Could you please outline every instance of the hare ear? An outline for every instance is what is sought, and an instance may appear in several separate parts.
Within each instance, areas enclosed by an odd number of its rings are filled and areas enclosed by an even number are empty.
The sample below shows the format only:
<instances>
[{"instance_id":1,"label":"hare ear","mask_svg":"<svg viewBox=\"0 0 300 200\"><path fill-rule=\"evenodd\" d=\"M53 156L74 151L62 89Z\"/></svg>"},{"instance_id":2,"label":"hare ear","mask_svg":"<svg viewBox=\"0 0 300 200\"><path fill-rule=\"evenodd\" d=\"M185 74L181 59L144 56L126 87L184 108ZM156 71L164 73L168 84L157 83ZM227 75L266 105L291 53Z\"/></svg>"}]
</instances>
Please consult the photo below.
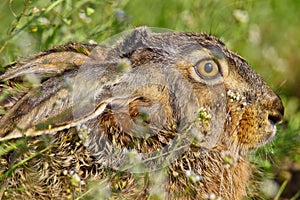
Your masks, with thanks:
<instances>
[{"instance_id":1,"label":"hare ear","mask_svg":"<svg viewBox=\"0 0 300 200\"><path fill-rule=\"evenodd\" d=\"M79 99L74 99L73 89L71 84L66 83L67 78L73 79L69 75L75 75L72 73L58 77L53 77L42 83L40 87L31 89L22 97L2 116L0 114L0 141L23 137L24 136L37 136L43 134L49 134L66 129L69 129L96 117L103 112L104 108L106 108L106 101L110 101L108 97L104 95L102 99L95 102L95 105L90 106L91 100L92 102L91 96L86 99L82 99L81 103ZM101 91L101 81L94 84L98 86ZM85 109L78 110L82 105ZM74 79L69 81L74 81Z\"/></svg>"},{"instance_id":2,"label":"hare ear","mask_svg":"<svg viewBox=\"0 0 300 200\"><path fill-rule=\"evenodd\" d=\"M68 44L60 46L55 47L52 49L38 54L28 59L25 59L5 67L5 71L0 74L0 81L5 81L24 76L24 75L33 74L38 76L42 78L47 78L61 74L68 70L71 70L77 68L83 64L94 63L96 59L97 62L101 61L101 56L95 57L96 54L93 55L92 52L95 48L99 48L99 46L92 45L88 45L76 43L68 43Z\"/></svg>"},{"instance_id":3,"label":"hare ear","mask_svg":"<svg viewBox=\"0 0 300 200\"><path fill-rule=\"evenodd\" d=\"M114 73L105 72L114 66L113 62L108 64L104 61L106 54L104 49L102 52L102 47L98 46L76 44L72 43L64 46L56 47L54 49L41 53L26 61L22 61L8 67L4 73L0 75L0 112L0 135L0 141L24 136L28 130L49 130L53 127L61 127L74 121L72 110L74 106L73 97L74 84L79 68L86 68L85 72L92 68L95 82L92 83L99 89L103 86L103 79L113 76ZM16 90L15 87L19 85L23 85L31 81L19 79L29 74L42 78L37 87L23 87ZM97 105L103 104L100 100ZM93 110L88 110L86 114ZM3 85L1 82L6 82ZM75 103L78 103L78 99ZM109 64L110 68L107 67Z\"/></svg>"}]
</instances>

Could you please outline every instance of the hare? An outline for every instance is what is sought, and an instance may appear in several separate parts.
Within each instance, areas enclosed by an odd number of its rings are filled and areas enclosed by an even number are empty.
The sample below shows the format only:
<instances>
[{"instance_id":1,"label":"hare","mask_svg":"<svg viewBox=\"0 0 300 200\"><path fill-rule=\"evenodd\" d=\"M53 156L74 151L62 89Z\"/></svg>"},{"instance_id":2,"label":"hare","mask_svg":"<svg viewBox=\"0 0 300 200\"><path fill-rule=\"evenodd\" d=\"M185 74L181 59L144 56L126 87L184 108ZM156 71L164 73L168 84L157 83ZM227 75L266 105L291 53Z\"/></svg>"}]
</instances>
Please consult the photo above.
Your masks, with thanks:
<instances>
[{"instance_id":1,"label":"hare","mask_svg":"<svg viewBox=\"0 0 300 200\"><path fill-rule=\"evenodd\" d=\"M157 199L241 199L247 195L251 182L252 167L246 156L249 152L266 144L276 133L276 124L283 119L284 108L280 99L252 69L244 59L227 49L223 43L215 37L205 33L151 32L148 28L142 27L128 32L119 37L101 44L88 44L70 43L56 47L10 65L0 75L1 107L0 124L1 157L0 176L0 197L6 199Z\"/></svg>"}]
</instances>

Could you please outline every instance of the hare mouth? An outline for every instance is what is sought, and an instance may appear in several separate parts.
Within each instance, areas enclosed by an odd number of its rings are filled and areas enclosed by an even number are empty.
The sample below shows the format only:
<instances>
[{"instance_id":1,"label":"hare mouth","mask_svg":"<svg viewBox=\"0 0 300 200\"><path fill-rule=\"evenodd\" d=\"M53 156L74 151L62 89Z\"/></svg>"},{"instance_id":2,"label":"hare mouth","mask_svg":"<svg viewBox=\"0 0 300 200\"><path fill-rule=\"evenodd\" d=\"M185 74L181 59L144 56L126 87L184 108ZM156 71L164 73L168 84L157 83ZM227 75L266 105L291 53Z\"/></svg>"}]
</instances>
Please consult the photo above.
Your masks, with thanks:
<instances>
[{"instance_id":1,"label":"hare mouth","mask_svg":"<svg viewBox=\"0 0 300 200\"><path fill-rule=\"evenodd\" d=\"M257 148L261 147L265 145L272 140L272 138L276 135L277 129L275 124L274 123L270 123L266 128L266 129L263 134L265 135L265 137L257 147Z\"/></svg>"},{"instance_id":2,"label":"hare mouth","mask_svg":"<svg viewBox=\"0 0 300 200\"><path fill-rule=\"evenodd\" d=\"M274 123L270 123L269 127L268 128L267 133L269 133L269 138L268 136L267 142L272 139L275 135L277 131L276 125Z\"/></svg>"},{"instance_id":3,"label":"hare mouth","mask_svg":"<svg viewBox=\"0 0 300 200\"><path fill-rule=\"evenodd\" d=\"M244 144L242 145L243 147L241 152L239 152L243 155L248 152L254 150L255 150L265 145L271 141L276 134L277 130L276 125L273 123L269 123L265 125L263 129L263 126L262 129L258 130L256 140L255 140L250 144Z\"/></svg>"}]
</instances>

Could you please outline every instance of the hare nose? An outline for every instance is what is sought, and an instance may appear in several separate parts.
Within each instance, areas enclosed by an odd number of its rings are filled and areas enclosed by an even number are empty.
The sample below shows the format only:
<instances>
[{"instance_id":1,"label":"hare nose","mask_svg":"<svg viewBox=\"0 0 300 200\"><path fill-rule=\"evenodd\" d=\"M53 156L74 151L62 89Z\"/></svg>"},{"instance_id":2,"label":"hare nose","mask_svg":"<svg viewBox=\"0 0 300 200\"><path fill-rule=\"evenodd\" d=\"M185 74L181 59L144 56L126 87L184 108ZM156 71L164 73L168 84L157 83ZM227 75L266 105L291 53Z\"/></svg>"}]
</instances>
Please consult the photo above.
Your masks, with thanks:
<instances>
[{"instance_id":1,"label":"hare nose","mask_svg":"<svg viewBox=\"0 0 300 200\"><path fill-rule=\"evenodd\" d=\"M282 121L283 115L278 113L273 113L268 115L268 120L273 124L274 124L278 123Z\"/></svg>"},{"instance_id":2,"label":"hare nose","mask_svg":"<svg viewBox=\"0 0 300 200\"><path fill-rule=\"evenodd\" d=\"M282 102L279 96L275 95L272 105L272 109L270 111L268 115L268 119L271 123L275 124L281 122L283 120L284 112L284 107Z\"/></svg>"}]
</instances>

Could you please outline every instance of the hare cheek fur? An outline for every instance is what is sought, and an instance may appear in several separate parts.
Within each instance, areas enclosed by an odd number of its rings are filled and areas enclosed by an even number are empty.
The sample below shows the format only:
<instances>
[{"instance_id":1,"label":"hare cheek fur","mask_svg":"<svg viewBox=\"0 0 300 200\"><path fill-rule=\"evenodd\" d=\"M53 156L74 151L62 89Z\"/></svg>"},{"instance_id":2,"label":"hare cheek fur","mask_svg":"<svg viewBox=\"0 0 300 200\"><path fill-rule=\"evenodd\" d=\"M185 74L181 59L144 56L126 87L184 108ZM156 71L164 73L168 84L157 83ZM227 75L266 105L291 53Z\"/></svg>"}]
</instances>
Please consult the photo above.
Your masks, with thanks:
<instances>
[{"instance_id":1,"label":"hare cheek fur","mask_svg":"<svg viewBox=\"0 0 300 200\"><path fill-rule=\"evenodd\" d=\"M248 152L247 151L261 146L268 142L274 135L276 131L276 127L275 124L282 120L284 109L280 99L278 97L262 80L257 74L252 73L252 79L248 79L248 81L240 83L236 82L237 78L239 74L233 70L233 77L229 81L225 83L230 90L229 94L229 98L234 98L229 101L229 110L231 114L232 125L238 127L234 132L233 130L231 137L238 140L242 151ZM243 98L244 100L240 106L235 104L236 96L241 96L238 98ZM249 70L247 75L243 74L244 81L249 75ZM233 92L237 90L237 93Z\"/></svg>"},{"instance_id":2,"label":"hare cheek fur","mask_svg":"<svg viewBox=\"0 0 300 200\"><path fill-rule=\"evenodd\" d=\"M5 173L16 163L34 155L23 165L17 168L13 174L0 180L0 184L10 189L4 192L0 189L0 197L9 198L34 198L49 199L74 198L89 190L89 181L101 182L113 198L146 199L159 192L164 199L208 199L215 195L224 199L242 199L247 193L247 184L251 176L251 168L246 154L251 150L262 146L272 138L276 130L275 124L282 120L284 109L280 99L251 68L244 59L227 49L223 43L213 36L201 33L151 33L147 28L137 28L113 47L106 47L73 43L57 47L9 67L0 77L1 82L7 81L9 89L20 82L21 77L29 73L45 78L40 84L40 90L29 87L19 94L8 96L0 105L8 113L0 118L0 141L28 136L27 149L23 156L14 151L0 157L4 164L0 168L0 172ZM183 154L161 170L138 174L118 171L105 165L104 153L114 146L120 149L124 148L141 153L151 153L163 148L172 142L180 132L180 127L186 119L192 119L199 110L203 112L204 120L195 120L195 124L204 139L208 141L207 145L196 140L192 142ZM88 75L94 75L96 79L86 80L86 85L90 80L97 89L95 97L96 110L90 114L88 109L80 120L68 112L73 105L71 100L72 93L61 80L76 81L74 77L79 69L88 69ZM126 74L119 73L120 59L131 64ZM217 119L217 131L209 132L214 126L208 123L210 119ZM209 64L204 72L201 63L207 61ZM74 172L81 181L74 183ZM37 128L42 122L50 126ZM46 143L45 150L37 145ZM104 69L102 78L97 78L97 73L101 74ZM161 179L156 178L160 173L165 177ZM110 142L105 142L104 138L108 138ZM210 78L209 73L214 73ZM44 152L41 156L40 149Z\"/></svg>"}]
</instances>

